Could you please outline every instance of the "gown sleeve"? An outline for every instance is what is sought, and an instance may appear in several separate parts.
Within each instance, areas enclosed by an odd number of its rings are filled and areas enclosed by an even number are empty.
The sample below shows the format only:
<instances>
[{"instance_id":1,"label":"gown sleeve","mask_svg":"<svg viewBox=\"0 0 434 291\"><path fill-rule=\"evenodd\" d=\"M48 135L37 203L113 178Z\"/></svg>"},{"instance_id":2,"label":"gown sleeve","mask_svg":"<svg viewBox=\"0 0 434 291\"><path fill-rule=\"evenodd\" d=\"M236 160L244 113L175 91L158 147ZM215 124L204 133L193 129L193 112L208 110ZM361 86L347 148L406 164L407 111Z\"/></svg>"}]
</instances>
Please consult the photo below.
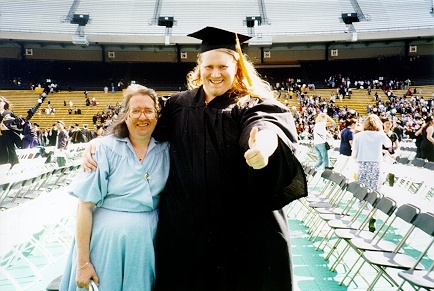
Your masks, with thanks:
<instances>
[{"instance_id":1,"label":"gown sleeve","mask_svg":"<svg viewBox=\"0 0 434 291\"><path fill-rule=\"evenodd\" d=\"M156 140L161 141L168 141L169 139L170 128L169 124L171 116L171 111L179 93L171 95L163 96L159 98L159 102L161 109L157 125L152 135Z\"/></svg>"},{"instance_id":2,"label":"gown sleeve","mask_svg":"<svg viewBox=\"0 0 434 291\"><path fill-rule=\"evenodd\" d=\"M108 182L109 168L107 156L107 148L99 143L94 158L98 166L96 170L90 173L81 171L74 180L74 183L70 186L69 194L76 197L81 199L86 202L91 202L97 205L95 207L100 207L104 202L104 198L106 195L108 186Z\"/></svg>"},{"instance_id":3,"label":"gown sleeve","mask_svg":"<svg viewBox=\"0 0 434 291\"><path fill-rule=\"evenodd\" d=\"M248 141L251 129L257 126L259 130L266 129L272 129L278 136L278 146L276 150L270 158L267 166L263 169L257 170L249 168L248 180L249 188L256 193L256 195L263 198L269 209L275 210L280 209L294 200L307 196L307 186L306 177L301 164L295 155L297 147L297 134L294 121L292 115L286 107L273 100L252 100L242 115L241 122L242 131L240 139L240 146L246 151L248 148Z\"/></svg>"}]
</instances>

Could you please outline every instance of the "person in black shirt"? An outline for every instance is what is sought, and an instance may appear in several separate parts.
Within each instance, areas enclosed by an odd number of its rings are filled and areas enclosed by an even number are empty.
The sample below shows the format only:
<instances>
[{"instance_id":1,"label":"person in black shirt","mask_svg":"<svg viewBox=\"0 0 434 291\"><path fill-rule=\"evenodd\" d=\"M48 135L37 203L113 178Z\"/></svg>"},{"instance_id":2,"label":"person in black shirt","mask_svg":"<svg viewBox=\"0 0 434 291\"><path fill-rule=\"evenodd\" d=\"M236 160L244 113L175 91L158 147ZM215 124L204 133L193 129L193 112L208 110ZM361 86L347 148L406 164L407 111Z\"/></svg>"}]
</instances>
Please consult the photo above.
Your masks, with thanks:
<instances>
[{"instance_id":1,"label":"person in black shirt","mask_svg":"<svg viewBox=\"0 0 434 291\"><path fill-rule=\"evenodd\" d=\"M20 162L16 153L16 147L20 148L22 146L22 142L19 134L19 130L23 128L20 120L10 109L10 103L4 96L0 96L0 160L0 164L11 164L12 166Z\"/></svg>"}]
</instances>

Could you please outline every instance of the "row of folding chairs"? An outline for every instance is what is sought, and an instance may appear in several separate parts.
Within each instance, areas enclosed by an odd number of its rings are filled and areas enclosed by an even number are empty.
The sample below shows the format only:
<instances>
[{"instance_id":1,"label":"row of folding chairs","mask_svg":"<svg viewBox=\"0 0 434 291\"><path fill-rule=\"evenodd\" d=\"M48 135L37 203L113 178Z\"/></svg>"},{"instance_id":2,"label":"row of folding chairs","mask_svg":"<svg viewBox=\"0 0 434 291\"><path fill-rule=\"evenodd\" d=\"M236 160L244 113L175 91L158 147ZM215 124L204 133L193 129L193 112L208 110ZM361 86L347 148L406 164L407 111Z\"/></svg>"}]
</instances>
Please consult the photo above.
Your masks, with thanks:
<instances>
[{"instance_id":1,"label":"row of folding chairs","mask_svg":"<svg viewBox=\"0 0 434 291\"><path fill-rule=\"evenodd\" d=\"M35 290L33 286L40 283L44 276L44 272L52 267L68 253L71 241L74 235L74 228L75 218L74 205L69 201L70 197L64 195L60 195L56 192L52 192L43 197L32 201L12 210L1 213L0 228L3 234L0 243L0 282L7 282L6 286L12 286L14 290ZM72 206L64 207L59 207L59 206L70 202ZM46 212L40 213L41 209L46 209ZM17 221L16 217L20 217Z\"/></svg>"},{"instance_id":2,"label":"row of folding chairs","mask_svg":"<svg viewBox=\"0 0 434 291\"><path fill-rule=\"evenodd\" d=\"M27 174L21 176L15 180L11 180L0 183L0 208L3 210L15 207L46 192L68 185L79 170L79 165L68 165L70 166L47 168L42 171L34 172L30 171L26 171Z\"/></svg>"},{"instance_id":3,"label":"row of folding chairs","mask_svg":"<svg viewBox=\"0 0 434 291\"><path fill-rule=\"evenodd\" d=\"M80 165L79 164L79 159L73 160L68 164L62 167L58 167L57 163L53 162L47 164L43 163L36 163L36 159L25 159L16 164L11 168L9 164L5 166L5 172L0 179L0 209L5 210L19 205L38 196L43 193L69 184L78 171ZM10 168L6 169L8 165Z\"/></svg>"},{"instance_id":4,"label":"row of folding chairs","mask_svg":"<svg viewBox=\"0 0 434 291\"><path fill-rule=\"evenodd\" d=\"M316 250L328 251L324 259L329 260L334 259L330 266L330 270L334 271L338 269L342 270L343 277L339 283L349 285L354 283L355 279L364 281L367 286L367 290L373 290L381 279L392 287L400 289L407 284L414 286L434 288L433 263L431 246L433 242L434 228L434 214L427 212L423 212L417 207L407 203L400 205L392 199L377 191L370 191L361 184L354 181L349 183L344 179L339 179L340 174L330 170L318 171L308 166L304 166L311 192L308 197L301 199L296 204L300 207L297 216L308 229L309 239L316 244ZM373 279L364 278L366 264L376 273ZM416 246L418 241L428 241L428 245ZM390 275L388 270L402 270L397 274L392 271ZM376 229L370 229L373 220L376 225ZM345 247L338 247L345 242ZM423 240L418 239L424 234ZM397 282L400 277L402 282ZM353 262L354 257L358 258Z\"/></svg>"},{"instance_id":5,"label":"row of folding chairs","mask_svg":"<svg viewBox=\"0 0 434 291\"><path fill-rule=\"evenodd\" d=\"M383 192L394 197L402 193L402 196L406 196L410 199L417 199L429 202L434 195L434 162L430 162L423 159L417 158L408 161L406 158L398 158L396 164L391 165L386 171L386 175L391 172L392 176L389 175L389 183L385 183L382 188ZM390 179L394 179L391 184Z\"/></svg>"}]
</instances>

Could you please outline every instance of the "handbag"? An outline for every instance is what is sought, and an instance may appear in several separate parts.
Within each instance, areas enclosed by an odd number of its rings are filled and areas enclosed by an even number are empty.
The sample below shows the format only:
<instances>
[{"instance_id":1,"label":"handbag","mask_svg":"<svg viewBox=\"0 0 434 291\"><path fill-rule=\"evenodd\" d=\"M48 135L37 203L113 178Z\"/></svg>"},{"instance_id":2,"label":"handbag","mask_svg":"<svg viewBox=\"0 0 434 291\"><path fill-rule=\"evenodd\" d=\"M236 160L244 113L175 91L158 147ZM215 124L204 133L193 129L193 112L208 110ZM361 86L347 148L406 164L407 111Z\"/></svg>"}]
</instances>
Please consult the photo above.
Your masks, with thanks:
<instances>
[{"instance_id":1,"label":"handbag","mask_svg":"<svg viewBox=\"0 0 434 291\"><path fill-rule=\"evenodd\" d=\"M89 291L99 291L99 289L95 282L92 280L90 280L89 289ZM77 288L77 291L80 290L84 289L84 287L82 288Z\"/></svg>"},{"instance_id":2,"label":"handbag","mask_svg":"<svg viewBox=\"0 0 434 291\"><path fill-rule=\"evenodd\" d=\"M92 280L91 279L89 286L89 291L99 291L99 289L95 282Z\"/></svg>"},{"instance_id":3,"label":"handbag","mask_svg":"<svg viewBox=\"0 0 434 291\"><path fill-rule=\"evenodd\" d=\"M325 144L326 150L330 150L331 148L330 144L328 142L324 136L318 133L319 136L324 140L325 140Z\"/></svg>"}]
</instances>

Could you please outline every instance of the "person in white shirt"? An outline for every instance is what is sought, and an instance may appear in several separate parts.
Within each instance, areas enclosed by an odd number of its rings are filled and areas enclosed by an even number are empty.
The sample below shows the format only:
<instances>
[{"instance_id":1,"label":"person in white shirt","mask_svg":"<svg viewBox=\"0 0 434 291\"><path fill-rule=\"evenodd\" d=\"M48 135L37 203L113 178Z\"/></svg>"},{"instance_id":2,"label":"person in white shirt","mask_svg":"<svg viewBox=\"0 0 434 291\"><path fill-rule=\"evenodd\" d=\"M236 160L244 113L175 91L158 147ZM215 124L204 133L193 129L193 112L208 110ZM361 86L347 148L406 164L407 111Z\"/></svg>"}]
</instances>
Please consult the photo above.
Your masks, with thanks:
<instances>
[{"instance_id":1,"label":"person in white shirt","mask_svg":"<svg viewBox=\"0 0 434 291\"><path fill-rule=\"evenodd\" d=\"M356 160L358 164L358 181L364 184L368 188L373 191L380 190L382 178L381 177L381 169L383 158L383 147L388 148L392 146L392 142L391 141L383 130L382 122L378 116L374 114L370 114L365 120L363 126L363 130L355 135L352 147L352 155Z\"/></svg>"},{"instance_id":2,"label":"person in white shirt","mask_svg":"<svg viewBox=\"0 0 434 291\"><path fill-rule=\"evenodd\" d=\"M319 113L315 120L315 125L313 130L314 144L314 148L317 155L318 160L314 167L324 169L329 167L329 161L328 150L326 149L327 133L327 127L336 123L331 117L324 113Z\"/></svg>"}]
</instances>

